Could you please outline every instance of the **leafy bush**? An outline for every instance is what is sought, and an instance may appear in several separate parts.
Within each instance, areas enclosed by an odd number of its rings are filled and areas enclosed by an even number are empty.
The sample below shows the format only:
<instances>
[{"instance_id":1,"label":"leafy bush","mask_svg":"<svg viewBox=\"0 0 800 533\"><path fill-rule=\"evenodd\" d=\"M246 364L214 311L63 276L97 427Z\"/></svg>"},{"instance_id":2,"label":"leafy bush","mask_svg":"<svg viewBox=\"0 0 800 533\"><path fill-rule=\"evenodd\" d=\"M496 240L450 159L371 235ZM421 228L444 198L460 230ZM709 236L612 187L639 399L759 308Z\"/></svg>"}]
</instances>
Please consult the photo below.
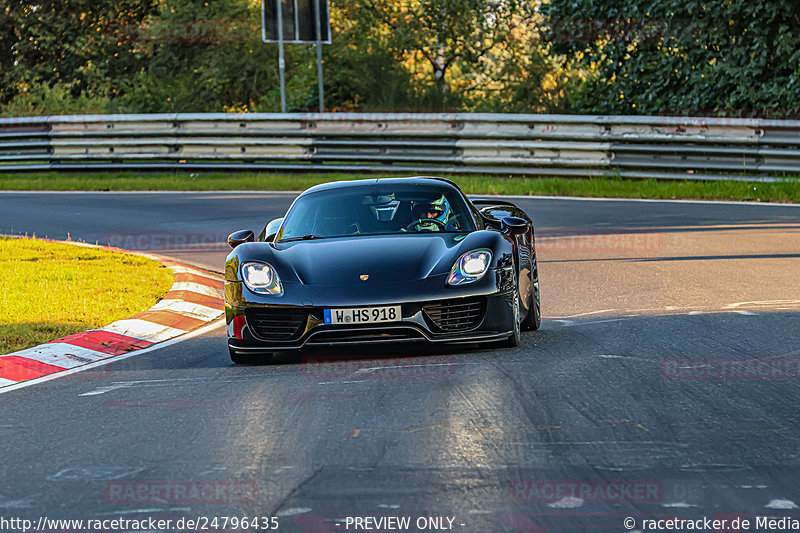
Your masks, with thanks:
<instances>
[{"instance_id":1,"label":"leafy bush","mask_svg":"<svg viewBox=\"0 0 800 533\"><path fill-rule=\"evenodd\" d=\"M89 95L81 90L76 97L73 92L78 82L62 83L51 86L39 80L29 82L19 82L16 88L17 92L15 98L5 105L0 105L0 115L7 116L36 116L104 113L109 105L109 99L103 96Z\"/></svg>"},{"instance_id":2,"label":"leafy bush","mask_svg":"<svg viewBox=\"0 0 800 533\"><path fill-rule=\"evenodd\" d=\"M742 0L590 0L579 2L571 0L551 0L541 8L548 18L549 37L554 43L554 51L569 55L576 65L594 73L575 97L574 109L581 112L608 114L626 113L696 115L718 115L796 117L800 104L800 4L795 0L769 0L765 2Z\"/></svg>"}]
</instances>

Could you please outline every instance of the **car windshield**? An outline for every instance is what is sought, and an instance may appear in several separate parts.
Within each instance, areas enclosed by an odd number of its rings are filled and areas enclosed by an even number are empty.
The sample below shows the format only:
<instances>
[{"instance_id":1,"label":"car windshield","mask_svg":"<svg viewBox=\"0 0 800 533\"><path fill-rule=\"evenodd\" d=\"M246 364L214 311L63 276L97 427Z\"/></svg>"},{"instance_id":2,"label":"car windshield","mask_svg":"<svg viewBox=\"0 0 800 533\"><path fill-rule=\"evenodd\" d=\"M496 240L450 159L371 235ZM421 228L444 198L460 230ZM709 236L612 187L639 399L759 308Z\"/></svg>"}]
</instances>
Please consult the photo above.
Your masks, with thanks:
<instances>
[{"instance_id":1,"label":"car windshield","mask_svg":"<svg viewBox=\"0 0 800 533\"><path fill-rule=\"evenodd\" d=\"M416 184L386 185L374 182L369 185L337 188L313 192L298 198L286 216L282 227L276 237L277 241L364 235L448 232L453 233L475 231L475 224L466 203L457 191L450 188Z\"/></svg>"}]
</instances>

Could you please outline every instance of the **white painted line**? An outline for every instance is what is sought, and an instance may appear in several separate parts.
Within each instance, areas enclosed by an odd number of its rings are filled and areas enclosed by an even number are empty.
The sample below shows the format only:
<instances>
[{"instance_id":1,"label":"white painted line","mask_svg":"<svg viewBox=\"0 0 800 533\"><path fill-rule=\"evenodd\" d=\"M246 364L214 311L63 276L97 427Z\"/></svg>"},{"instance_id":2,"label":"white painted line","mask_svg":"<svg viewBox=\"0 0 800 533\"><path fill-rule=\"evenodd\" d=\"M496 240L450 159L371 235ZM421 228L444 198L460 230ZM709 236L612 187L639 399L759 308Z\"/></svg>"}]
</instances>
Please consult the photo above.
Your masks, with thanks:
<instances>
[{"instance_id":1,"label":"white painted line","mask_svg":"<svg viewBox=\"0 0 800 533\"><path fill-rule=\"evenodd\" d=\"M447 363L428 363L405 365L393 365L369 367L363 368L356 371L352 374L355 375L394 369L415 368L437 367L442 366L454 366L460 364L471 364L469 363L461 363L449 362Z\"/></svg>"},{"instance_id":2,"label":"white painted line","mask_svg":"<svg viewBox=\"0 0 800 533\"><path fill-rule=\"evenodd\" d=\"M662 507L667 508L686 508L697 507L697 505L687 503L683 502L673 502L669 503L665 503L661 504Z\"/></svg>"},{"instance_id":3,"label":"white painted line","mask_svg":"<svg viewBox=\"0 0 800 533\"><path fill-rule=\"evenodd\" d=\"M127 515L148 513L152 514L154 513L167 511L165 508L148 508L146 509L124 510L102 513L97 516L106 516Z\"/></svg>"},{"instance_id":4,"label":"white painted line","mask_svg":"<svg viewBox=\"0 0 800 533\"><path fill-rule=\"evenodd\" d=\"M48 343L10 354L6 354L25 358L65 368L71 368L97 361L110 356L110 355L87 348L72 345L64 343Z\"/></svg>"},{"instance_id":5,"label":"white painted line","mask_svg":"<svg viewBox=\"0 0 800 533\"><path fill-rule=\"evenodd\" d=\"M616 198L564 196L529 195L511 195L477 194L469 193L468 197L479 198L522 199L548 199L582 201L615 202L647 202L701 204L730 205L766 206L787 207L800 207L800 204L790 203L764 202L752 202L721 200L666 199ZM16 190L14 191L0 191L0 194L17 195L32 194L36 195L57 194L86 195L205 195L213 194L232 195L250 194L255 196L264 195L298 196L302 191L246 190L198 191L49 191L34 190L30 191Z\"/></svg>"},{"instance_id":6,"label":"white painted line","mask_svg":"<svg viewBox=\"0 0 800 533\"><path fill-rule=\"evenodd\" d=\"M245 376L220 380L219 378L176 378L164 379L144 380L124 381L114 382L110 385L106 386L101 386L79 396L85 396L98 395L121 388L148 387L173 387L177 385L212 382L217 383L231 383L250 380L252 378Z\"/></svg>"},{"instance_id":7,"label":"white painted line","mask_svg":"<svg viewBox=\"0 0 800 533\"><path fill-rule=\"evenodd\" d=\"M674 203L685 204L703 204L749 206L799 207L800 204L794 203L760 202L702 200L692 199L658 199L624 198L586 197L572 196L521 195L513 195L473 194L471 193L467 195L472 198L485 198L530 199L545 200L549 199L579 201L610 202Z\"/></svg>"},{"instance_id":8,"label":"white painted line","mask_svg":"<svg viewBox=\"0 0 800 533\"><path fill-rule=\"evenodd\" d=\"M78 396L90 396L99 395L116 390L123 388L128 388L131 384L122 383L111 385L108 386L100 387L92 391L81 394Z\"/></svg>"},{"instance_id":9,"label":"white painted line","mask_svg":"<svg viewBox=\"0 0 800 533\"><path fill-rule=\"evenodd\" d=\"M619 311L616 309L603 309L605 310L601 310L588 312L565 316L560 318L562 318L569 319L574 318L608 312Z\"/></svg>"},{"instance_id":10,"label":"white painted line","mask_svg":"<svg viewBox=\"0 0 800 533\"><path fill-rule=\"evenodd\" d=\"M146 387L159 387L174 386L177 384L183 384L195 382L202 382L215 381L207 378L193 379L188 378L186 379L152 380L134 381L115 382L110 385L102 386L78 395L81 396L91 396L100 395L120 389L124 389ZM214 383L232 383L236 381L244 381L242 380L228 380L218 381Z\"/></svg>"},{"instance_id":11,"label":"white painted line","mask_svg":"<svg viewBox=\"0 0 800 533\"><path fill-rule=\"evenodd\" d=\"M173 272L178 273L182 273L195 275L201 277L206 278L213 281L220 282L222 281L221 277L217 275L198 269L184 267L183 265L172 264L168 262L166 264Z\"/></svg>"},{"instance_id":12,"label":"white painted line","mask_svg":"<svg viewBox=\"0 0 800 533\"><path fill-rule=\"evenodd\" d=\"M11 385L17 383L16 381L10 380L4 378L0 378L0 388L6 386Z\"/></svg>"},{"instance_id":13,"label":"white painted line","mask_svg":"<svg viewBox=\"0 0 800 533\"><path fill-rule=\"evenodd\" d=\"M83 195L112 195L116 194L127 195L158 195L162 194L173 195L198 195L219 194L230 195L251 194L255 195L276 194L290 196L299 194L303 191L282 191L260 190L221 190L197 191L199 190L185 191L166 190L160 191L103 191L39 190L0 190L0 194L60 194Z\"/></svg>"},{"instance_id":14,"label":"white painted line","mask_svg":"<svg viewBox=\"0 0 800 533\"><path fill-rule=\"evenodd\" d=\"M50 374L35 379L22 382L0 388L0 394L2 394L59 378L126 359L133 356L154 351L209 332L222 325L222 321L216 321L181 336L149 347L141 350L133 351L129 353L110 357L99 361L63 371Z\"/></svg>"},{"instance_id":15,"label":"white painted line","mask_svg":"<svg viewBox=\"0 0 800 533\"><path fill-rule=\"evenodd\" d=\"M218 318L224 311L223 309L215 308L199 304L196 304L182 300L176 299L164 299L153 306L149 310L167 310L206 320L210 320Z\"/></svg>"},{"instance_id":16,"label":"white painted line","mask_svg":"<svg viewBox=\"0 0 800 533\"><path fill-rule=\"evenodd\" d=\"M567 496L557 501L553 502L547 504L548 507L559 509L570 509L577 508L583 506L584 500L580 498L571 496Z\"/></svg>"},{"instance_id":17,"label":"white painted line","mask_svg":"<svg viewBox=\"0 0 800 533\"><path fill-rule=\"evenodd\" d=\"M793 501L786 499L772 499L765 507L769 509L782 510L798 509L798 507Z\"/></svg>"},{"instance_id":18,"label":"white painted line","mask_svg":"<svg viewBox=\"0 0 800 533\"><path fill-rule=\"evenodd\" d=\"M104 330L113 332L146 340L153 342L161 342L184 334L186 331L179 329L170 327L139 319L122 319L102 328Z\"/></svg>"},{"instance_id":19,"label":"white painted line","mask_svg":"<svg viewBox=\"0 0 800 533\"><path fill-rule=\"evenodd\" d=\"M222 298L223 294L223 290L220 288L212 287L196 283L186 282L174 283L170 290L171 291L175 291L184 290L218 298Z\"/></svg>"},{"instance_id":20,"label":"white painted line","mask_svg":"<svg viewBox=\"0 0 800 533\"><path fill-rule=\"evenodd\" d=\"M768 300L764 301L751 301L739 302L731 304L725 306L726 309L748 306L766 306L789 305L796 305L800 304L800 300Z\"/></svg>"},{"instance_id":21,"label":"white painted line","mask_svg":"<svg viewBox=\"0 0 800 533\"><path fill-rule=\"evenodd\" d=\"M279 511L275 514L279 517L290 517L305 514L313 510L310 508L306 508L302 507L300 508L290 508L285 510Z\"/></svg>"},{"instance_id":22,"label":"white painted line","mask_svg":"<svg viewBox=\"0 0 800 533\"><path fill-rule=\"evenodd\" d=\"M612 319L600 320L581 322L567 321L571 323L563 323L562 326L564 327L581 326L595 324L613 322L627 320L627 318L616 318Z\"/></svg>"},{"instance_id":23,"label":"white painted line","mask_svg":"<svg viewBox=\"0 0 800 533\"><path fill-rule=\"evenodd\" d=\"M115 382L115 384L124 384L125 386L142 385L159 385L189 382L205 382L217 380L219 378L207 378L180 378L158 379L137 380L129 381Z\"/></svg>"}]
</instances>

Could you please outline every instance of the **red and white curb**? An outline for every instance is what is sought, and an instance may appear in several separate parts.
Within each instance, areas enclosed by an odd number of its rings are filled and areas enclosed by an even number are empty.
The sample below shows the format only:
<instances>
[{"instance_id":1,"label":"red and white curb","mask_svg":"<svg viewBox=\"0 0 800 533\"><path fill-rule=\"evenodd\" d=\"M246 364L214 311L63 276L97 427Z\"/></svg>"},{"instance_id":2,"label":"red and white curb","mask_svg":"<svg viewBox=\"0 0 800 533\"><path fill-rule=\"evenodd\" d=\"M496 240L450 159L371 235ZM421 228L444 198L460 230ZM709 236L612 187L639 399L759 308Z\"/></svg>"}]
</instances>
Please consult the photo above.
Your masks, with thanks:
<instances>
[{"instance_id":1,"label":"red and white curb","mask_svg":"<svg viewBox=\"0 0 800 533\"><path fill-rule=\"evenodd\" d=\"M212 323L224 315L223 293L224 283L222 276L174 261L148 256L157 260L172 270L174 279L172 287L162 300L148 310L132 317L114 322L102 328L86 331L60 338L32 348L0 356L0 392L25 382L36 380L58 373L73 373L76 369L154 346L159 343L170 340ZM131 253L127 251L110 248L116 251Z\"/></svg>"}]
</instances>

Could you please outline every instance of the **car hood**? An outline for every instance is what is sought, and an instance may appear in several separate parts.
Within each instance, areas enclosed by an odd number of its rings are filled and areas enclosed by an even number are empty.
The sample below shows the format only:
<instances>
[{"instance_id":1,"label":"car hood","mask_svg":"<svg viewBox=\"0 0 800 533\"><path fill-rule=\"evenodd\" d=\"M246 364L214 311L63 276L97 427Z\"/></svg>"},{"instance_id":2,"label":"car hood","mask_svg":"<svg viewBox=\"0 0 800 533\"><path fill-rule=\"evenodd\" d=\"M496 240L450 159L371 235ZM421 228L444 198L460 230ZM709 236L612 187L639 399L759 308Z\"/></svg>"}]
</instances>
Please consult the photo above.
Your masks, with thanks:
<instances>
[{"instance_id":1,"label":"car hood","mask_svg":"<svg viewBox=\"0 0 800 533\"><path fill-rule=\"evenodd\" d=\"M274 254L286 268L291 268L300 283L320 285L347 285L351 284L405 282L419 280L432 276L448 273L458 255L459 245L464 239L464 234L442 233L442 234L371 236L336 238L273 244ZM368 280L362 280L360 276L368 276Z\"/></svg>"}]
</instances>

